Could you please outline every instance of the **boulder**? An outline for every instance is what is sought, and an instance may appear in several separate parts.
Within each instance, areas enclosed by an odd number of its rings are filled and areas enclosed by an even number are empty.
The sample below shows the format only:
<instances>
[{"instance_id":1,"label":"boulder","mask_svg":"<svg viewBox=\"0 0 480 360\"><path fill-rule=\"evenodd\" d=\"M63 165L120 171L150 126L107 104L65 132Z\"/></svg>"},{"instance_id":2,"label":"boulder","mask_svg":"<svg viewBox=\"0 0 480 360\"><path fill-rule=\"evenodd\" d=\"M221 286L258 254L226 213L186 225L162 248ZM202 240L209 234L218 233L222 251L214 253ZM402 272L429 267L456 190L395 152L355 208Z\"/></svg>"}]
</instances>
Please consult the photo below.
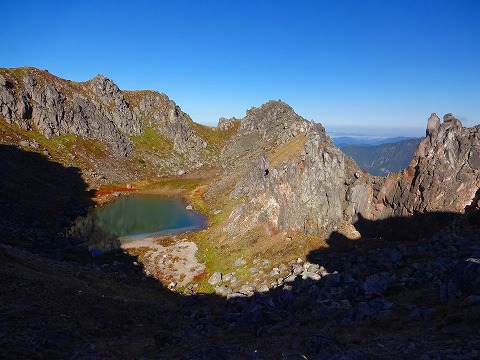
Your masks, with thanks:
<instances>
[{"instance_id":1,"label":"boulder","mask_svg":"<svg viewBox=\"0 0 480 360\"><path fill-rule=\"evenodd\" d=\"M209 278L208 283L211 285L216 285L222 282L222 274L219 272L214 272L214 274Z\"/></svg>"},{"instance_id":2,"label":"boulder","mask_svg":"<svg viewBox=\"0 0 480 360\"><path fill-rule=\"evenodd\" d=\"M366 296L376 295L380 296L384 294L387 288L389 280L389 276L388 273L383 273L379 274L374 274L367 277L362 285Z\"/></svg>"}]
</instances>

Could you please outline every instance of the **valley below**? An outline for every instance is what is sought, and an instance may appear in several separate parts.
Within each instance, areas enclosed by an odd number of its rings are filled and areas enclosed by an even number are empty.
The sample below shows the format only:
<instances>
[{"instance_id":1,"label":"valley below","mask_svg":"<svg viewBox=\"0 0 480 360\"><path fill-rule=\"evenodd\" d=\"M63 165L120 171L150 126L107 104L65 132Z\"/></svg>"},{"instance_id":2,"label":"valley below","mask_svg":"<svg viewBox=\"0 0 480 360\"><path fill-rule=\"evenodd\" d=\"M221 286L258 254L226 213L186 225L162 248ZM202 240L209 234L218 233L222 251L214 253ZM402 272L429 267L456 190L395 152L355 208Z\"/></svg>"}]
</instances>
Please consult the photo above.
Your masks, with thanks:
<instances>
[{"instance_id":1,"label":"valley below","mask_svg":"<svg viewBox=\"0 0 480 360\"><path fill-rule=\"evenodd\" d=\"M382 178L360 169L353 159L334 146L321 124L301 118L289 105L277 100L249 109L243 119L220 119L217 128L197 124L164 94L151 91L122 91L109 79L101 75L79 84L35 68L0 69L0 358L51 359L387 359L480 359L480 148L480 125L467 128L450 113L441 120L435 113L427 120L426 135L419 143L407 167ZM121 235L97 228L87 212L137 197L177 199L204 219L179 227L189 231L167 235L153 234L121 243ZM106 245L96 254L90 238ZM160 210L144 209L143 220Z\"/></svg>"}]
</instances>

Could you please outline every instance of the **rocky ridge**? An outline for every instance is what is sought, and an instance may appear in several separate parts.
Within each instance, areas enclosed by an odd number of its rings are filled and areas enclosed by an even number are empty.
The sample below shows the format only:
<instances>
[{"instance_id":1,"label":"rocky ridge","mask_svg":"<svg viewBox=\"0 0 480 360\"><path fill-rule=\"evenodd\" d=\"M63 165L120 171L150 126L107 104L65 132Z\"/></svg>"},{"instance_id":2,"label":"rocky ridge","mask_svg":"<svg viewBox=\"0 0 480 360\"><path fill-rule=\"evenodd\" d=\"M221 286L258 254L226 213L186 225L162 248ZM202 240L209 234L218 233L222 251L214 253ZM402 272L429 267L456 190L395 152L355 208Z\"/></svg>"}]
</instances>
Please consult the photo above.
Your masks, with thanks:
<instances>
[{"instance_id":1,"label":"rocky ridge","mask_svg":"<svg viewBox=\"0 0 480 360\"><path fill-rule=\"evenodd\" d=\"M356 222L359 218L384 219L391 216L410 216L416 213L447 211L462 212L471 204L480 185L480 132L480 126L466 128L450 114L446 115L442 124L436 115L432 114L428 122L427 136L420 144L407 170L383 178L375 177L361 171L353 161L330 143L330 139L313 126L289 144L297 143L297 147L286 148L270 155L261 156L251 164L245 178L238 181L231 196L248 199L233 210L229 220L229 229L247 229L260 223L265 225L273 232L293 230L326 237L343 224Z\"/></svg>"},{"instance_id":2,"label":"rocky ridge","mask_svg":"<svg viewBox=\"0 0 480 360\"><path fill-rule=\"evenodd\" d=\"M134 138L143 135L147 126L155 129L160 137L172 144L173 150L172 157L178 156L178 162L190 166L201 161L201 155L207 144L193 129L191 119L173 102L166 95L151 91L125 92L121 91L116 84L104 76L99 75L88 81L81 83L61 79L47 72L32 68L21 68L17 69L0 69L0 114L8 124L15 124L26 131L36 130L48 139L54 136L70 134L87 139L95 139L106 144L118 158L129 157L134 153ZM161 166L161 161L157 161L157 166Z\"/></svg>"}]
</instances>

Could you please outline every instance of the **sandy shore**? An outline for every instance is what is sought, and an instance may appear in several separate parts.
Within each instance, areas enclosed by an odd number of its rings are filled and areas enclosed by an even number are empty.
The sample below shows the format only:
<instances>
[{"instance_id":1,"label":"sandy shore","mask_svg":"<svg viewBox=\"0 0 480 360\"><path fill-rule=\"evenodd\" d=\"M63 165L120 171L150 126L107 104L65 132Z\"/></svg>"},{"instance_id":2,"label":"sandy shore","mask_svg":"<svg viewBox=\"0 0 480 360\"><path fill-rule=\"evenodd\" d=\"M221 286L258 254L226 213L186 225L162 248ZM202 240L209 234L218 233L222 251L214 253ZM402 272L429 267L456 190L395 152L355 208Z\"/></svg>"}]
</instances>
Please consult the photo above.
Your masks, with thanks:
<instances>
[{"instance_id":1,"label":"sandy shore","mask_svg":"<svg viewBox=\"0 0 480 360\"><path fill-rule=\"evenodd\" d=\"M205 265L198 262L196 255L198 249L196 244L186 239L176 240L175 236L172 243L168 245L162 245L162 238L154 237L140 239L126 242L121 245L124 250L144 248L148 249L143 256L144 260L143 264L145 273L153 276L165 283L171 289L184 286L193 281L194 277L203 273L205 269Z\"/></svg>"}]
</instances>

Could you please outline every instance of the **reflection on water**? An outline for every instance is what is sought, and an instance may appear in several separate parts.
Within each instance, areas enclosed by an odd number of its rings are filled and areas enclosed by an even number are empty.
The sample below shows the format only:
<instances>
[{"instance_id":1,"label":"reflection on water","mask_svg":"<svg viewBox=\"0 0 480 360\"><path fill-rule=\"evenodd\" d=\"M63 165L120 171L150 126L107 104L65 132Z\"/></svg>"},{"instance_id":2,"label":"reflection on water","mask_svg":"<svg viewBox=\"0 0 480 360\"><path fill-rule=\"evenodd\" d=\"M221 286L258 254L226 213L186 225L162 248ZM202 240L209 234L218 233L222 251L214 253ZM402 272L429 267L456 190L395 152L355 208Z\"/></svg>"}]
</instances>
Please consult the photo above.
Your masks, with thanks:
<instances>
[{"instance_id":1,"label":"reflection on water","mask_svg":"<svg viewBox=\"0 0 480 360\"><path fill-rule=\"evenodd\" d=\"M71 236L85 240L90 248L106 251L118 248L121 242L148 235L165 235L201 229L205 227L206 217L194 211L187 211L183 202L178 199L151 197L128 197L92 210L86 217L77 219L75 227L71 231Z\"/></svg>"}]
</instances>

